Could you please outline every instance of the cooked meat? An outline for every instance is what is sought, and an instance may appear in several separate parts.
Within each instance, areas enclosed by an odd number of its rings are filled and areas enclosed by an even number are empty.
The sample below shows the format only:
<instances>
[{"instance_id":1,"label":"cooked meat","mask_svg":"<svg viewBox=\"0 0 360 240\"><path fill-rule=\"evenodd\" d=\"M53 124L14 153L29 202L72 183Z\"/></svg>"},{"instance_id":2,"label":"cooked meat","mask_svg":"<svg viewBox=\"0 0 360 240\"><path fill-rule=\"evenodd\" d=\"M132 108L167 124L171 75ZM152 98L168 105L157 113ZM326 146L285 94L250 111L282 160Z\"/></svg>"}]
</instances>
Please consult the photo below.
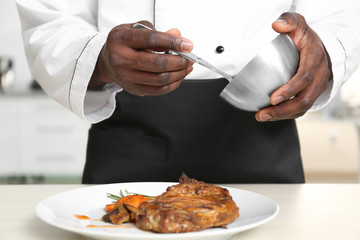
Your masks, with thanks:
<instances>
[{"instance_id":1,"label":"cooked meat","mask_svg":"<svg viewBox=\"0 0 360 240\"><path fill-rule=\"evenodd\" d=\"M180 184L168 187L165 193L164 193L154 200L144 202L140 204L139 209L136 215L136 224L140 229L163 233L174 233L198 231L212 227L224 227L238 218L239 214L239 210L229 193L228 190L217 186L192 179L183 174L179 179Z\"/></svg>"},{"instance_id":2,"label":"cooked meat","mask_svg":"<svg viewBox=\"0 0 360 240\"><path fill-rule=\"evenodd\" d=\"M111 222L111 223L119 225L125 222L129 222L131 220L131 216L129 212L124 206L122 203L117 203L112 211L106 214L102 217L102 220L106 222Z\"/></svg>"},{"instance_id":3,"label":"cooked meat","mask_svg":"<svg viewBox=\"0 0 360 240\"><path fill-rule=\"evenodd\" d=\"M119 225L126 222L134 222L136 217L135 217L138 210L138 208L141 203L142 202L147 201L152 199L152 198L145 196L137 194L133 194L135 195L130 195L123 197L113 204L107 204L105 208L106 212L106 214L102 217L103 221L108 222Z\"/></svg>"}]
</instances>

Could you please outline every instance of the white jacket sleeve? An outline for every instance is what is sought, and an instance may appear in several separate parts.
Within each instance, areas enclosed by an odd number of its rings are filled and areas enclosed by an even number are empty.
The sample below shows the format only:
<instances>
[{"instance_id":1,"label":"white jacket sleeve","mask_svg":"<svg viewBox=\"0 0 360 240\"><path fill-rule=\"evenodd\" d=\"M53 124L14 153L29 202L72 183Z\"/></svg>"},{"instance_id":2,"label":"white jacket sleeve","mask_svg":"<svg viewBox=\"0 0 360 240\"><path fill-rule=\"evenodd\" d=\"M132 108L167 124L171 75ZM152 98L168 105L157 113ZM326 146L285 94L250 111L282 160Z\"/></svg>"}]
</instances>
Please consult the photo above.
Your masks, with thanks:
<instances>
[{"instance_id":1,"label":"white jacket sleeve","mask_svg":"<svg viewBox=\"0 0 360 240\"><path fill-rule=\"evenodd\" d=\"M314 104L311 110L314 111L320 109L333 99L343 83L348 79L358 66L360 61L360 1L358 0L299 0L295 0L295 6L294 11L303 15L310 26L320 37L328 52L332 63L333 79L330 83L327 90L320 96Z\"/></svg>"},{"instance_id":2,"label":"white jacket sleeve","mask_svg":"<svg viewBox=\"0 0 360 240\"><path fill-rule=\"evenodd\" d=\"M95 0L18 0L16 0L18 11L21 21L26 56L33 76L39 83L46 93L67 108L82 118L92 123L101 121L111 115L115 105L113 96L120 89L116 84L109 84L102 91L90 92L87 93L87 87L100 51L106 40L107 34L99 34L97 27L97 1ZM91 114L101 108L101 114ZM84 105L84 101L89 101L86 108ZM85 97L88 94L92 96Z\"/></svg>"}]
</instances>

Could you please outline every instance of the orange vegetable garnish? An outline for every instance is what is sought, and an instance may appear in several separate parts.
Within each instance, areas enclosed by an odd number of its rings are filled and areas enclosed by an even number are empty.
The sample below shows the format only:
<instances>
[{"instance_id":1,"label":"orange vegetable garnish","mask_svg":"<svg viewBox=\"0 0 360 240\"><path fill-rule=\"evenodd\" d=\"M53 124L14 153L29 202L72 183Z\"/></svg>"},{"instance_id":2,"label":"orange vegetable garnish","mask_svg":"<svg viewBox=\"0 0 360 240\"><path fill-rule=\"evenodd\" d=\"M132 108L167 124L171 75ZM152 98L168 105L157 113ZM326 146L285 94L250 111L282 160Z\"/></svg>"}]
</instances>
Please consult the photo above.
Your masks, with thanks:
<instances>
[{"instance_id":1,"label":"orange vegetable garnish","mask_svg":"<svg viewBox=\"0 0 360 240\"><path fill-rule=\"evenodd\" d=\"M114 208L115 207L115 203L111 204L107 204L105 207L105 209L106 213L107 213L111 212Z\"/></svg>"},{"instance_id":2,"label":"orange vegetable garnish","mask_svg":"<svg viewBox=\"0 0 360 240\"><path fill-rule=\"evenodd\" d=\"M147 201L152 200L152 198L146 197L142 195L136 194L134 195L130 195L123 197L117 201L118 202L112 204L108 204L105 206L105 210L107 213L113 210L116 204L125 204L130 205L136 208L138 208L141 203Z\"/></svg>"}]
</instances>

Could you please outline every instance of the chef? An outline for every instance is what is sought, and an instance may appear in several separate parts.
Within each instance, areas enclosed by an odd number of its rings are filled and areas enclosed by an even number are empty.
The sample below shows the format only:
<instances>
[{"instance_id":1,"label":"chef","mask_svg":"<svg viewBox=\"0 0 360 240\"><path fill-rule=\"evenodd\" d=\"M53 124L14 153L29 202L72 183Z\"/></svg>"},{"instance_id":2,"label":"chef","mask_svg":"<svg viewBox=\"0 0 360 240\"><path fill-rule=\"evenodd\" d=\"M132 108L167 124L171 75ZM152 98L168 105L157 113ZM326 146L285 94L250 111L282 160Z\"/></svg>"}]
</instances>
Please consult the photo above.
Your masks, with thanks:
<instances>
[{"instance_id":1,"label":"chef","mask_svg":"<svg viewBox=\"0 0 360 240\"><path fill-rule=\"evenodd\" d=\"M32 74L47 94L80 117L92 124L89 134L87 156L82 183L106 183L130 181L176 181L183 171L191 177L210 182L235 183L304 183L304 176L295 119L310 110L315 111L326 105L359 64L360 50L360 2L356 0L275 0L271 1L261 0L244 1L240 0L75 0L16 0L21 21L26 54ZM179 56L158 53L170 50L195 53L229 74L235 75L253 58L261 47L272 40L279 33L289 34L301 55L297 74L288 83L273 92L270 99L270 106L255 113L236 109L219 97L220 93L229 82L219 75ZM155 30L132 28L138 21Z\"/></svg>"}]
</instances>

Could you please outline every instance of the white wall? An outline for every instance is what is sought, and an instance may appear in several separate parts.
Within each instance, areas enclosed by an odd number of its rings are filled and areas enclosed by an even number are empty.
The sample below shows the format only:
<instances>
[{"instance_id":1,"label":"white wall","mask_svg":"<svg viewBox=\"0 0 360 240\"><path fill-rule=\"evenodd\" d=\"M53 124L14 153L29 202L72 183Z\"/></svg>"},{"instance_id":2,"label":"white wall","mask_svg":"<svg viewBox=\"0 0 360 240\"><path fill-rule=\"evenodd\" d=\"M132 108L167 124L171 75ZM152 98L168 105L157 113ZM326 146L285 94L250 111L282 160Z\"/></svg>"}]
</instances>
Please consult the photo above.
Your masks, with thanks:
<instances>
[{"instance_id":1,"label":"white wall","mask_svg":"<svg viewBox=\"0 0 360 240\"><path fill-rule=\"evenodd\" d=\"M29 70L27 64L24 52L23 47L20 22L14 0L1 0L0 3L0 57L8 57L12 58L15 70L15 79L13 91L16 92L24 92L28 91L32 78Z\"/></svg>"}]
</instances>

